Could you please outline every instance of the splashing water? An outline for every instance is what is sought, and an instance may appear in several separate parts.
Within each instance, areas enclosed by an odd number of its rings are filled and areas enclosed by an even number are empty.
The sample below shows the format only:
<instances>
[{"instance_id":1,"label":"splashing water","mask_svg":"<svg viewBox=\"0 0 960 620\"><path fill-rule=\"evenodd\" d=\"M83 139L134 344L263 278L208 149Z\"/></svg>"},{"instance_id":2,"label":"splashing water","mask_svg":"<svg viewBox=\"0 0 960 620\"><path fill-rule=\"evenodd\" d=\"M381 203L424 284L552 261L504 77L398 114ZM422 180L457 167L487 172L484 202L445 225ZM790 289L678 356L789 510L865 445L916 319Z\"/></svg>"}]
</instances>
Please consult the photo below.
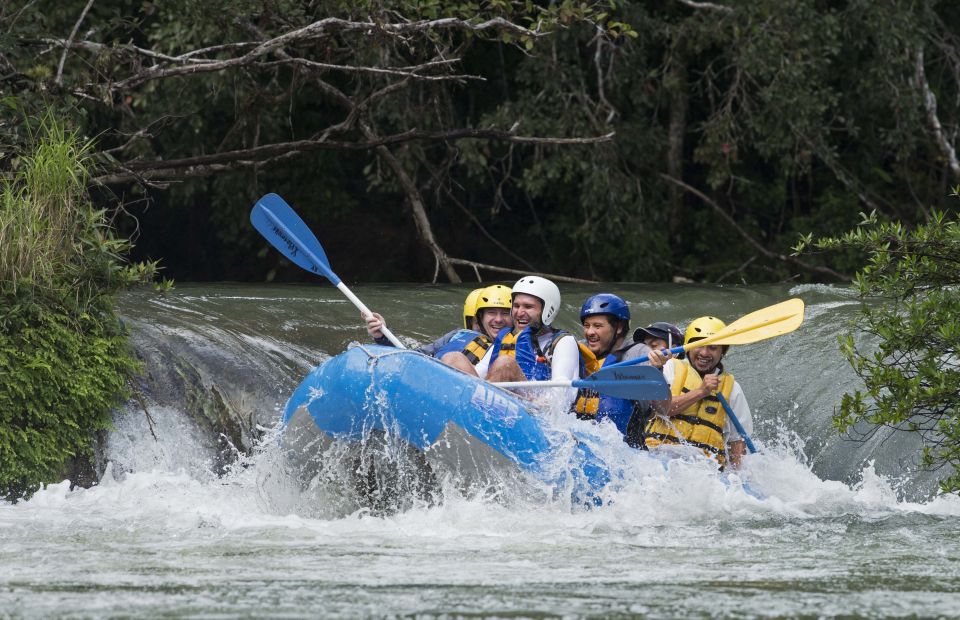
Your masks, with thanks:
<instances>
[{"instance_id":1,"label":"splashing water","mask_svg":"<svg viewBox=\"0 0 960 620\"><path fill-rule=\"evenodd\" d=\"M151 422L137 406L120 416L102 457L107 469L99 486L71 490L69 481L46 487L27 501L0 506L0 615L13 617L184 616L505 616L794 617L798 616L953 617L960 609L960 499L916 489L927 484L910 470L890 470L888 454L855 446L838 459L832 454L843 446L811 422L829 415L818 392L783 383L773 396L748 368L749 357L735 360L754 407L760 453L746 456L742 471L723 477L704 459L678 459L664 463L625 446L610 424L586 427L583 434L597 453L623 475L606 506L588 509L552 493L469 493L438 471L441 501L411 499L402 512L376 514L336 494L336 485L318 484L307 497L290 484L275 433L278 406L272 385L254 413L263 435L256 448L223 468L219 440L177 406L148 401ZM344 447L330 446L328 478L356 467ZM761 358L767 372L777 372L773 350ZM558 428L570 422L555 412L544 417ZM810 338L822 341L821 325L814 318ZM815 343L794 343L799 357ZM460 291L445 291L451 308ZM838 309L816 307L825 318ZM819 381L820 369L803 378ZM834 303L829 291L814 291Z\"/></svg>"}]
</instances>

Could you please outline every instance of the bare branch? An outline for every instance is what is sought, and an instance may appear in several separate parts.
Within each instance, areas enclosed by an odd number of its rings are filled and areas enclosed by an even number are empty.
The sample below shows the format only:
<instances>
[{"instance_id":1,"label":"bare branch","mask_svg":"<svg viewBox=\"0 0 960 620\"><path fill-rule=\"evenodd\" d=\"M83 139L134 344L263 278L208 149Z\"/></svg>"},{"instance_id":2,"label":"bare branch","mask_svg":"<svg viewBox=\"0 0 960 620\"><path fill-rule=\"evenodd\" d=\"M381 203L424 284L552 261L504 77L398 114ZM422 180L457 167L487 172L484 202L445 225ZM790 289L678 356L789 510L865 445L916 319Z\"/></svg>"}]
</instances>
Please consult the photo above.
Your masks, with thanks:
<instances>
[{"instance_id":1,"label":"bare branch","mask_svg":"<svg viewBox=\"0 0 960 620\"><path fill-rule=\"evenodd\" d=\"M244 55L222 60L198 61L192 58L197 52L189 52L178 57L171 57L168 62L175 63L193 63L165 68L155 66L115 83L112 87L118 90L131 89L153 80L213 72L254 64L262 57L290 44L327 37L339 32L382 33L393 36L437 30L464 30L474 32L489 30L539 38L543 33L525 28L501 18L496 18L479 23L453 18L396 23L357 22L330 17L288 32L260 43ZM59 41L60 46L67 43Z\"/></svg>"},{"instance_id":2,"label":"bare branch","mask_svg":"<svg viewBox=\"0 0 960 620\"><path fill-rule=\"evenodd\" d=\"M74 39L80 26L93 4L95 0L89 0L88 2L74 26L68 38L67 43L64 47L59 63L55 79L55 84L59 86L62 82L62 77L63 69L70 46L70 42Z\"/></svg>"},{"instance_id":3,"label":"bare branch","mask_svg":"<svg viewBox=\"0 0 960 620\"><path fill-rule=\"evenodd\" d=\"M610 141L614 134L589 138L549 138L517 136L505 131L490 129L461 129L446 131L423 131L414 129L409 131L359 142L339 141L323 139L303 140L264 145L252 148L171 160L130 161L125 164L131 174L109 174L95 178L100 183L109 184L146 179L196 177L232 169L244 169L255 163L264 163L267 159L284 155L320 150L369 150L416 140L443 141L462 139L488 139L519 143L552 145L600 143Z\"/></svg>"},{"instance_id":4,"label":"bare branch","mask_svg":"<svg viewBox=\"0 0 960 620\"><path fill-rule=\"evenodd\" d=\"M677 0L682 4L689 7L700 10L709 10L722 12L730 14L734 13L734 8L709 2L703 2L692 0Z\"/></svg>"},{"instance_id":5,"label":"bare branch","mask_svg":"<svg viewBox=\"0 0 960 620\"><path fill-rule=\"evenodd\" d=\"M924 52L922 48L917 50L915 56L916 86L920 89L923 99L924 106L932 133L954 176L960 177L960 166L954 146L949 142L944 134L942 126L938 116L936 96L931 89L926 77L924 65Z\"/></svg>"},{"instance_id":6,"label":"bare branch","mask_svg":"<svg viewBox=\"0 0 960 620\"><path fill-rule=\"evenodd\" d=\"M843 281L849 281L850 277L826 267L809 264L794 257L774 252L768 249L747 233L719 204L704 193L682 181L664 173L659 173L660 177L684 189L699 198L725 220L736 232L765 257L796 265L806 270L826 274Z\"/></svg>"},{"instance_id":7,"label":"bare branch","mask_svg":"<svg viewBox=\"0 0 960 620\"><path fill-rule=\"evenodd\" d=\"M515 269L496 266L463 259L449 257L448 260L453 264L472 267L472 268L518 275L541 275L552 280L574 283L595 284L598 281L553 274L532 274L528 271L524 271Z\"/></svg>"},{"instance_id":8,"label":"bare branch","mask_svg":"<svg viewBox=\"0 0 960 620\"><path fill-rule=\"evenodd\" d=\"M444 75L426 75L416 72L422 69L430 68L439 64L435 62L427 63L406 69L379 68L363 66L343 65L324 63L296 57L292 57L288 59L260 64L259 66L268 67L276 65L282 65L297 64L312 69L331 70L356 73L365 73L406 77L427 81L448 81L469 80L486 81L482 76L462 74Z\"/></svg>"}]
</instances>

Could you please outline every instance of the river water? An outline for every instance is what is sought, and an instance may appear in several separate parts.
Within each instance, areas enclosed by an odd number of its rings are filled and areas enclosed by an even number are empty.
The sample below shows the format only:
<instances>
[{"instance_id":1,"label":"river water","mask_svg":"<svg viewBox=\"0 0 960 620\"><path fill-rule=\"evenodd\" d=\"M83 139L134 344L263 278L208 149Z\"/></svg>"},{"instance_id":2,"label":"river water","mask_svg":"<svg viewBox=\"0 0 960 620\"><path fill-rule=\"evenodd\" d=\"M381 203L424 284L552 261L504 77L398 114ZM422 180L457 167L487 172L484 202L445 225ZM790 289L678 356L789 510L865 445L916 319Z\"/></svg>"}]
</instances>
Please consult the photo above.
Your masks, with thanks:
<instances>
[{"instance_id":1,"label":"river water","mask_svg":"<svg viewBox=\"0 0 960 620\"><path fill-rule=\"evenodd\" d=\"M121 308L146 367L140 396L116 414L116 430L106 437L100 459L101 483L86 490L56 483L18 504L0 503L0 617L250 617L486 616L501 617L955 617L960 615L960 499L936 495L936 474L918 470L916 438L880 434L861 444L835 436L829 419L843 392L858 382L838 353L834 337L847 329L859 303L849 290L816 285L736 288L629 284L610 287L630 301L636 325L713 314L729 320L796 295L808 304L805 325L791 336L733 349L725 362L743 386L753 410L758 454L748 456L741 474L731 480L718 477L704 462L678 462L665 470L613 440L606 455L631 472L609 505L587 510L559 497L552 501L511 495L465 497L450 488L438 504L415 503L411 509L384 516L362 510L341 512L319 505L282 508L270 484L282 476L274 438L285 398L312 366L365 336L355 310L328 286L182 285L169 294L136 293L123 298ZM468 286L355 286L359 298L386 315L393 331L412 344L426 342L453 326ZM578 305L593 288L568 286L559 325L574 331Z\"/></svg>"}]
</instances>

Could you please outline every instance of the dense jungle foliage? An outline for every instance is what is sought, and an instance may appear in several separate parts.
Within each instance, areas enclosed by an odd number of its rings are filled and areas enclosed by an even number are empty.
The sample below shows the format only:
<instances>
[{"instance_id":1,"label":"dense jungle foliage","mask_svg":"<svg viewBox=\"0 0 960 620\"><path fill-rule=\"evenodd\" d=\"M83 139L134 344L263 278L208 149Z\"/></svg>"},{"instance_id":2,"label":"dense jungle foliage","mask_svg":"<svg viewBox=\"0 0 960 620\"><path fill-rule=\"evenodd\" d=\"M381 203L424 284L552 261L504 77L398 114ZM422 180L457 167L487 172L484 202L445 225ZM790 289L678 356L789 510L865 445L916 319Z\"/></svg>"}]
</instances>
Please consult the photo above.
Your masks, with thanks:
<instances>
[{"instance_id":1,"label":"dense jungle foliage","mask_svg":"<svg viewBox=\"0 0 960 620\"><path fill-rule=\"evenodd\" d=\"M122 259L130 244L113 236L103 210L91 206L85 189L88 179L85 163L90 146L49 119L33 149L17 158L15 176L3 182L0 198L0 497L15 498L45 483L72 477L92 453L94 434L110 426L112 408L118 403L137 365L113 306L113 295L127 286L153 278L154 264L125 265Z\"/></svg>"},{"instance_id":2,"label":"dense jungle foliage","mask_svg":"<svg viewBox=\"0 0 960 620\"><path fill-rule=\"evenodd\" d=\"M171 0L161 3L120 0L11 1L0 7L0 87L6 109L0 129L6 156L24 136L22 120L51 105L98 141L94 160L103 204L124 198L131 216L119 221L125 232L138 235L138 257L162 258L167 273L183 280L253 280L310 278L266 249L246 219L253 200L269 190L283 195L315 229L342 277L377 280L475 279L470 262L610 281L690 279L718 282L837 279L859 267L851 254L796 258L788 252L800 233L831 236L854 227L862 210L910 225L942 208L960 170L953 148L960 109L960 5L950 2L784 0L547 2L497 0L483 3L400 0L329 1ZM592 140L556 144L555 138Z\"/></svg>"}]
</instances>

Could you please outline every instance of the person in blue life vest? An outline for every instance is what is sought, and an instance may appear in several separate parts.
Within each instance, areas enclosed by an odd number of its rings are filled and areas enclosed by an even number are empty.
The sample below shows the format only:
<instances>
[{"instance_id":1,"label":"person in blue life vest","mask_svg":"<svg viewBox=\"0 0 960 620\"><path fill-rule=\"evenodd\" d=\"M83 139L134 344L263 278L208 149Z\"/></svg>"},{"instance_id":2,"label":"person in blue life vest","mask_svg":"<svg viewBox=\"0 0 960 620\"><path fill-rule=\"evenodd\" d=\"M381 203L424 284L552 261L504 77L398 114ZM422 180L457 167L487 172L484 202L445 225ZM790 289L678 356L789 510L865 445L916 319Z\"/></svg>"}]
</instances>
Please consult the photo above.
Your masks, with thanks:
<instances>
[{"instance_id":1,"label":"person in blue life vest","mask_svg":"<svg viewBox=\"0 0 960 620\"><path fill-rule=\"evenodd\" d=\"M465 301L463 311L463 328L454 329L432 343L416 348L417 351L436 358L456 368L463 370L470 368L482 359L497 333L503 328L512 325L510 314L510 289L506 286L497 284L471 291ZM383 317L378 313L373 313L365 319L368 333L378 345L393 346L382 334L381 328L385 323Z\"/></svg>"},{"instance_id":2,"label":"person in blue life vest","mask_svg":"<svg viewBox=\"0 0 960 620\"><path fill-rule=\"evenodd\" d=\"M576 340L573 335L552 326L560 310L561 298L558 286L544 277L530 275L520 278L512 288L512 328L504 328L498 334L488 352L475 368L478 375L492 382L510 381L575 380L579 378L580 359ZM571 388L562 392L567 407L576 397L576 388Z\"/></svg>"},{"instance_id":3,"label":"person in blue life vest","mask_svg":"<svg viewBox=\"0 0 960 620\"><path fill-rule=\"evenodd\" d=\"M658 349L666 348L672 335L666 330L667 341L663 342L656 337L669 326L679 335L679 329L667 323L658 323L659 328L650 327L636 330L632 341L628 337L631 317L628 305L621 297L607 292L589 297L583 304L580 313L580 318L584 331L584 339L578 343L581 356L581 377L589 376L604 366L645 356L651 358L646 364L660 368L669 357L660 353ZM601 420L610 419L625 436L629 438L628 429L632 430L634 435L643 428L642 422L649 414L650 404L645 401L634 401L602 395L593 390L580 388L572 410L580 419Z\"/></svg>"},{"instance_id":4,"label":"person in blue life vest","mask_svg":"<svg viewBox=\"0 0 960 620\"><path fill-rule=\"evenodd\" d=\"M651 418L643 432L643 438L648 449L671 449L677 446L691 446L716 459L722 469L729 461L735 468L740 466L741 458L746 451L745 443L728 417L716 394L722 393L749 436L753 428L751 413L742 389L733 376L725 371L722 360L729 347L725 345L708 345L688 351L686 360L669 360L663 367L664 378L670 383L672 397L668 409L661 411ZM716 317L706 316L693 320L685 331L684 345L706 338L725 328L725 323Z\"/></svg>"}]
</instances>

